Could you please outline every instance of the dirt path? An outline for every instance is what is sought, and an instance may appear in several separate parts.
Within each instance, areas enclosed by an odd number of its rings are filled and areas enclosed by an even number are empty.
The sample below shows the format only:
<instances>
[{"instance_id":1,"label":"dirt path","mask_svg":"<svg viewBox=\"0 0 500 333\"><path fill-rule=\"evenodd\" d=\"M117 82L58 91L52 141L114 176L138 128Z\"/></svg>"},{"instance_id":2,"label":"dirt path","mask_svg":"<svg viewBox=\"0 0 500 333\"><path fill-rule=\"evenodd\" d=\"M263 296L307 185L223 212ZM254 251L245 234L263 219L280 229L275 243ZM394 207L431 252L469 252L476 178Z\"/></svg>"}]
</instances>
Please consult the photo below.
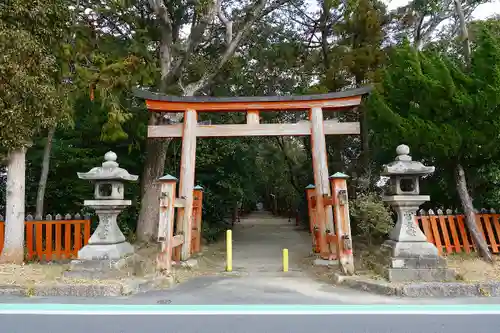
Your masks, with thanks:
<instances>
[{"instance_id":1,"label":"dirt path","mask_svg":"<svg viewBox=\"0 0 500 333\"><path fill-rule=\"evenodd\" d=\"M303 259L308 256L311 251L311 246L310 235L306 232L298 230L293 222L288 222L287 218L274 217L269 212L255 212L241 219L240 223L235 223L233 230L233 270L252 274L265 273L276 273L282 271L282 249L287 248L289 252L289 271L294 272L300 272L300 264Z\"/></svg>"}]
</instances>

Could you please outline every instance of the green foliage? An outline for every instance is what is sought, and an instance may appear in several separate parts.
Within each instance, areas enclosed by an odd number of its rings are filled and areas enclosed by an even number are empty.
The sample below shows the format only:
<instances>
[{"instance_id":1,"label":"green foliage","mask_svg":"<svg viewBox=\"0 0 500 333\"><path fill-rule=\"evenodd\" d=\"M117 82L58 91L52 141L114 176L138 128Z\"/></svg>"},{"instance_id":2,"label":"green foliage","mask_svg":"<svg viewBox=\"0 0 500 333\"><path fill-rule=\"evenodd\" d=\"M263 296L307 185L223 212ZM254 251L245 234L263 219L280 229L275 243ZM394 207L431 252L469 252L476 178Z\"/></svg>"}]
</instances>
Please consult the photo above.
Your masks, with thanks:
<instances>
[{"instance_id":1,"label":"green foliage","mask_svg":"<svg viewBox=\"0 0 500 333\"><path fill-rule=\"evenodd\" d=\"M465 70L458 58L431 50L418 52L406 43L390 52L390 60L384 73L384 79L367 103L370 126L373 130L371 140L372 146L377 153L373 157L383 164L393 158L395 146L400 143L406 143L411 147L413 156L437 166L438 170L434 178L441 177L446 180L447 187L445 192L454 193L453 171L457 163L461 164L473 175L476 168L495 161L500 151L497 143L500 126L497 115L500 107L500 39L484 28L476 35L472 51L472 66ZM434 186L442 183L436 179Z\"/></svg>"},{"instance_id":2,"label":"green foliage","mask_svg":"<svg viewBox=\"0 0 500 333\"><path fill-rule=\"evenodd\" d=\"M242 96L320 93L340 90L352 86L377 83L377 90L361 110L349 113L325 113L326 118L337 116L342 121L358 121L362 113L367 114L373 173L361 175L361 140L356 136L332 136L327 138L329 172L343 171L353 176L349 181L350 186L359 190L362 184L378 180L378 166L393 159L395 147L402 142L410 144L413 157L438 167L431 179L422 182L422 192L431 194L433 203L449 207L456 203L452 170L457 161L465 165L476 206L497 206L500 199L498 160L498 110L500 83L498 19L471 25L473 60L470 70L463 69L460 58L448 41L424 52L418 52L406 44L392 47L394 33L384 4L376 0L318 1L319 13L313 13L300 1L261 20L255 25L233 58L225 64L203 94L215 96ZM101 164L104 153L110 149L118 153L118 162L132 173L141 175L145 155L148 115L143 102L132 98L130 88L137 86L155 86L174 95L180 93L179 78L188 84L216 66L225 46L223 29L217 20L186 62L181 72L162 82L158 46L162 27L145 1L39 1L13 0L0 4L0 143L2 151L33 141L33 147L28 150L27 181L27 211L32 213L45 142L43 128L59 125L55 136L45 204L46 213L73 213L82 210L82 201L93 195L91 185L78 179L75 174ZM284 215L298 208L305 222L307 209L303 188L313 181L310 140L306 138L246 138L198 140L196 163L196 183L204 187L203 224L205 239L214 240L228 227L235 203L242 200L244 210L251 210L259 200L269 207L275 194L279 212ZM387 211L374 193L355 195L351 206L353 226L367 238L383 236L390 224ZM200 19L199 14L208 8L208 2L165 1L174 25L172 55L177 58L184 54L185 35L176 33ZM126 196L135 204L120 215L120 226L131 238L135 230L140 199L140 184L128 184ZM263 123L295 122L306 118L306 112L261 113ZM245 113L202 113L199 119L220 123L245 123ZM180 142L174 139L168 149L165 172L179 176ZM412 7L430 17L441 8L440 1L414 1ZM235 35L244 10L234 9ZM414 27L413 14L402 19ZM229 13L235 3L229 2L225 12ZM0 196L6 191L2 185Z\"/></svg>"},{"instance_id":3,"label":"green foliage","mask_svg":"<svg viewBox=\"0 0 500 333\"><path fill-rule=\"evenodd\" d=\"M367 193L365 194L361 194L351 201L349 207L352 225L365 240L370 243L374 240L379 240L387 235L394 225L390 212L383 202L378 194L374 193Z\"/></svg>"},{"instance_id":4,"label":"green foliage","mask_svg":"<svg viewBox=\"0 0 500 333\"><path fill-rule=\"evenodd\" d=\"M56 123L61 114L67 112L68 106L62 81L63 74L58 66L58 54L62 52L61 43L56 41L65 36L64 25L67 20L67 12L64 8L64 1L52 0L42 2L34 1L13 0L0 5L0 72L0 129L0 140L3 147L9 149L15 149L21 146L28 145L33 137L40 129L52 126Z\"/></svg>"}]
</instances>

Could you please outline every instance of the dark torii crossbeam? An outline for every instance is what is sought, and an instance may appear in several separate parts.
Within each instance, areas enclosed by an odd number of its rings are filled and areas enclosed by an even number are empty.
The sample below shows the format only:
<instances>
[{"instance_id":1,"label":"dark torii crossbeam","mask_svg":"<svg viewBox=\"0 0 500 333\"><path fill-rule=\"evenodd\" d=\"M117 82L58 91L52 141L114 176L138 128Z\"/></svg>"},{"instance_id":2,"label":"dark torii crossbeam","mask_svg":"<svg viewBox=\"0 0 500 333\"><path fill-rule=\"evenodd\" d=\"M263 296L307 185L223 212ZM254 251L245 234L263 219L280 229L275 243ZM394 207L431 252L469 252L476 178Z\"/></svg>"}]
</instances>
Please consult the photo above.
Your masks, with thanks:
<instances>
[{"instance_id":1,"label":"dark torii crossbeam","mask_svg":"<svg viewBox=\"0 0 500 333\"><path fill-rule=\"evenodd\" d=\"M316 208L316 222L320 231L319 245L324 255L328 248L326 230L335 230L337 236L345 233L340 223L334 226L333 219L331 193L329 184L325 135L360 135L360 122L344 122L323 119L323 110L340 111L347 111L360 105L364 96L370 92L370 87L363 87L334 93L298 96L232 97L181 97L165 95L143 90L135 90L135 96L144 99L149 112L184 112L183 124L161 124L148 126L148 138L182 138L182 150L180 174L179 196L185 198L185 205L182 213L177 218L177 229L183 232L181 260L189 259L191 244L191 225L193 201L193 189L195 182L195 163L196 141L198 137L282 136L311 136L311 140L315 186ZM198 124L197 117L200 112L247 112L247 124L227 124L205 125ZM296 123L276 124L261 124L259 113L271 111L309 111L309 120ZM165 234L167 242L171 240ZM340 257L339 247L337 251ZM352 262L352 256L348 260ZM341 242L337 241L338 247Z\"/></svg>"}]
</instances>

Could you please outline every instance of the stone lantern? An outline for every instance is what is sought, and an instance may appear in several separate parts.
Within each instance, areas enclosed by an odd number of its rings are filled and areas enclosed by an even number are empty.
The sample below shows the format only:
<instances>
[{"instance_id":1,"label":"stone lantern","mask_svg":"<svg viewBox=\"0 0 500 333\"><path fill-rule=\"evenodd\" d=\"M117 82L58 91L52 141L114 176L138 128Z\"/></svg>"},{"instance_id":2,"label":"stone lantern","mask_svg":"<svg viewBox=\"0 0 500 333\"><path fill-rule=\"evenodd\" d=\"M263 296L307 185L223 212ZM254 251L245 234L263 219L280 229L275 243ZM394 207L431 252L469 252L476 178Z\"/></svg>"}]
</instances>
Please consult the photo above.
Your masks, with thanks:
<instances>
[{"instance_id":1,"label":"stone lantern","mask_svg":"<svg viewBox=\"0 0 500 333\"><path fill-rule=\"evenodd\" d=\"M383 246L386 255L387 263L386 277L391 281L397 282L414 281L441 281L454 279L455 273L451 270L447 269L446 260L438 255L438 251L434 244L430 243L415 221L415 215L420 205L430 200L430 196L420 194L419 183L420 177L433 173L435 169L433 166L425 166L420 162L411 160L409 146L399 145L396 150L397 156L394 161L384 166L381 176L390 176L388 188L382 200L387 203L394 209L397 215L397 223Z\"/></svg>"},{"instance_id":2,"label":"stone lantern","mask_svg":"<svg viewBox=\"0 0 500 333\"><path fill-rule=\"evenodd\" d=\"M95 186L94 193L94 200L85 200L83 205L94 209L99 218L99 223L96 230L92 235L87 245L78 252L78 258L85 260L116 260L134 252L133 246L127 242L117 223L117 217L125 208L131 205L131 200L124 200L124 181L137 181L139 176L131 175L116 162L117 156L114 152L110 151L105 154L102 166L93 168L88 173L77 173L79 178L93 182Z\"/></svg>"}]
</instances>

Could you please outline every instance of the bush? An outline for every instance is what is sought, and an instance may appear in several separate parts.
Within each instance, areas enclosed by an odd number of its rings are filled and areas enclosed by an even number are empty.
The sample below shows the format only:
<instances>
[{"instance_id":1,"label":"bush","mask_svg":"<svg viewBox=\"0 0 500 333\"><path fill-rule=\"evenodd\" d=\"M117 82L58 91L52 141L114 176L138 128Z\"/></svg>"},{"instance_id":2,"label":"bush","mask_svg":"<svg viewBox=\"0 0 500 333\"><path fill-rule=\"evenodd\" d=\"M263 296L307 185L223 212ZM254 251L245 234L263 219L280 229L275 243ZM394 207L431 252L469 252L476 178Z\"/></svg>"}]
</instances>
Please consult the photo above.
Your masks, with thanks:
<instances>
[{"instance_id":1,"label":"bush","mask_svg":"<svg viewBox=\"0 0 500 333\"><path fill-rule=\"evenodd\" d=\"M390 211L384 204L379 195L372 193L367 193L360 195L350 203L350 209L351 222L356 228L360 236L362 236L370 245L375 241L380 241L383 237L387 235L394 225Z\"/></svg>"}]
</instances>

